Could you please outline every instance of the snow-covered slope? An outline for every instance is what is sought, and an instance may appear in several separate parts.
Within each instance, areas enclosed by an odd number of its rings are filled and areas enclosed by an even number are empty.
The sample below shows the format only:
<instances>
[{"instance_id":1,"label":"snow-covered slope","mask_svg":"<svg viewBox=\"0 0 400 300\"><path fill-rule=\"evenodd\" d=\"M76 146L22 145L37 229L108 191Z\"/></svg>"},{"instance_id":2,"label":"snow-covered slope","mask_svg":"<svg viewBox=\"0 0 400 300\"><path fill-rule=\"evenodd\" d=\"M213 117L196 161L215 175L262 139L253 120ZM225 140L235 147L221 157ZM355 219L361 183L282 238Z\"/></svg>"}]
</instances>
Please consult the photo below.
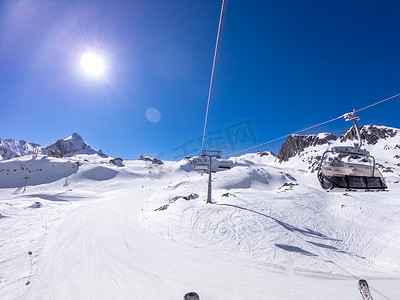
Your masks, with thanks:
<instances>
[{"instance_id":1,"label":"snow-covered slope","mask_svg":"<svg viewBox=\"0 0 400 300\"><path fill-rule=\"evenodd\" d=\"M400 202L400 175L396 168L384 174L390 191L383 192L349 192L327 193L321 189L314 173L309 172L308 163L302 159L324 149L328 145L317 145L305 149L287 162L281 162L270 152L251 153L232 159L233 169L213 173L213 204L206 204L208 176L203 176L190 169L189 161L154 163L148 160L124 161L123 166L117 166L96 154L91 155L83 154L67 158L41 157L35 160L25 157L0 162L0 170L7 168L10 172L0 172L0 182L4 182L0 192L0 291L3 299L181 299L186 292L197 291L202 300L213 299L361 299L357 288L358 278L368 279L374 299L400 299L400 291L396 285L400 278ZM377 141L374 145L367 145L382 164L394 164L397 150L395 136ZM31 185L23 177L32 177L39 182ZM375 150L386 146L393 147L385 151ZM31 270L29 251L33 253Z\"/></svg>"}]
</instances>

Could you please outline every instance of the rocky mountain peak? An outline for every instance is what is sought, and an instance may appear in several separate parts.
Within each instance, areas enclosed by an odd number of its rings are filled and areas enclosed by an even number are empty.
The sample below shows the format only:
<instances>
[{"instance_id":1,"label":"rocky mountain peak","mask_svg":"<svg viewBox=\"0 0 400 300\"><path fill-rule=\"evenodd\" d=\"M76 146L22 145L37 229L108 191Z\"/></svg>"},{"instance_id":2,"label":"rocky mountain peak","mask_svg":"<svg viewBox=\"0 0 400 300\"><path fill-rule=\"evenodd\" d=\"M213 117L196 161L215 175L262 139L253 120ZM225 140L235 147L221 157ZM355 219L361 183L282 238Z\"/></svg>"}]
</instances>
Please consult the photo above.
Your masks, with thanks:
<instances>
[{"instance_id":1,"label":"rocky mountain peak","mask_svg":"<svg viewBox=\"0 0 400 300\"><path fill-rule=\"evenodd\" d=\"M82 154L99 154L103 156L105 154L101 150L97 151L88 145L79 134L73 133L72 135L64 139L60 139L55 143L45 148L45 152L49 155L55 156L59 156L61 157L79 153Z\"/></svg>"},{"instance_id":2,"label":"rocky mountain peak","mask_svg":"<svg viewBox=\"0 0 400 300\"><path fill-rule=\"evenodd\" d=\"M282 146L277 156L280 162L284 161L288 161L290 158L295 156L301 152L306 148L311 146L322 145L330 143L332 141L336 141L337 137L329 133L323 133L316 135L290 135Z\"/></svg>"},{"instance_id":3,"label":"rocky mountain peak","mask_svg":"<svg viewBox=\"0 0 400 300\"><path fill-rule=\"evenodd\" d=\"M396 129L383 126L369 125L360 127L360 134L363 141L364 142L370 145L374 145L381 139L385 139L396 136L398 132ZM349 141L358 140L358 136L354 127L349 130L343 132L339 138L340 142L345 142Z\"/></svg>"}]
</instances>

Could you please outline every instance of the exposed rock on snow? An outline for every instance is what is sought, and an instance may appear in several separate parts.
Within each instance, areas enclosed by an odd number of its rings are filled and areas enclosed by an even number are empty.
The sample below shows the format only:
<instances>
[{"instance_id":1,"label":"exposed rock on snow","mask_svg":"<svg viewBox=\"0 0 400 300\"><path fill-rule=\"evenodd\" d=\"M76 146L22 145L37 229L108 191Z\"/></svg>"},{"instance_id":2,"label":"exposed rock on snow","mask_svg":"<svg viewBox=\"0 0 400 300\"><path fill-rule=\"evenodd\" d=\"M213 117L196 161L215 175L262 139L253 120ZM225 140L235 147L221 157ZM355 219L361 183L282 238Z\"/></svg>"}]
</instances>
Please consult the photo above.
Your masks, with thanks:
<instances>
[{"instance_id":1,"label":"exposed rock on snow","mask_svg":"<svg viewBox=\"0 0 400 300\"><path fill-rule=\"evenodd\" d=\"M386 173L390 173L388 172L393 173L393 168L391 167L387 167L383 169L382 172Z\"/></svg>"},{"instance_id":2,"label":"exposed rock on snow","mask_svg":"<svg viewBox=\"0 0 400 300\"><path fill-rule=\"evenodd\" d=\"M185 196L181 197L185 200L189 200L196 199L199 197L196 193L191 193L191 194L187 196Z\"/></svg>"},{"instance_id":3,"label":"exposed rock on snow","mask_svg":"<svg viewBox=\"0 0 400 300\"><path fill-rule=\"evenodd\" d=\"M169 204L165 205L164 205L154 210L155 211L161 211L166 210L169 206Z\"/></svg>"},{"instance_id":4,"label":"exposed rock on snow","mask_svg":"<svg viewBox=\"0 0 400 300\"><path fill-rule=\"evenodd\" d=\"M115 158L113 159L112 159L108 162L111 164L115 165L119 167L123 167L124 166L123 163L123 159L121 158Z\"/></svg>"},{"instance_id":5,"label":"exposed rock on snow","mask_svg":"<svg viewBox=\"0 0 400 300\"><path fill-rule=\"evenodd\" d=\"M34 203L29 207L34 208L38 208L42 207L42 203L40 202L36 202Z\"/></svg>"},{"instance_id":6,"label":"exposed rock on snow","mask_svg":"<svg viewBox=\"0 0 400 300\"><path fill-rule=\"evenodd\" d=\"M222 194L221 197L231 197L229 196L237 197L235 195L229 192Z\"/></svg>"},{"instance_id":7,"label":"exposed rock on snow","mask_svg":"<svg viewBox=\"0 0 400 300\"><path fill-rule=\"evenodd\" d=\"M139 158L139 160L147 161L153 163L151 164L156 164L160 165L164 164L161 160L156 158L152 158L148 156L145 155L141 155Z\"/></svg>"},{"instance_id":8,"label":"exposed rock on snow","mask_svg":"<svg viewBox=\"0 0 400 300\"><path fill-rule=\"evenodd\" d=\"M298 186L298 183L286 182L288 183L284 183L283 186L282 186L278 189L286 188L292 190L294 186Z\"/></svg>"},{"instance_id":9,"label":"exposed rock on snow","mask_svg":"<svg viewBox=\"0 0 400 300\"><path fill-rule=\"evenodd\" d=\"M262 150L263 151L258 151L257 154L258 155L261 157L267 156L271 156L275 157L275 154L270 151L266 151Z\"/></svg>"},{"instance_id":10,"label":"exposed rock on snow","mask_svg":"<svg viewBox=\"0 0 400 300\"><path fill-rule=\"evenodd\" d=\"M194 193L192 193L187 196L176 196L170 199L169 198L169 203L172 203L179 199L183 199L189 201L187 200L191 200L199 198L198 194Z\"/></svg>"}]
</instances>

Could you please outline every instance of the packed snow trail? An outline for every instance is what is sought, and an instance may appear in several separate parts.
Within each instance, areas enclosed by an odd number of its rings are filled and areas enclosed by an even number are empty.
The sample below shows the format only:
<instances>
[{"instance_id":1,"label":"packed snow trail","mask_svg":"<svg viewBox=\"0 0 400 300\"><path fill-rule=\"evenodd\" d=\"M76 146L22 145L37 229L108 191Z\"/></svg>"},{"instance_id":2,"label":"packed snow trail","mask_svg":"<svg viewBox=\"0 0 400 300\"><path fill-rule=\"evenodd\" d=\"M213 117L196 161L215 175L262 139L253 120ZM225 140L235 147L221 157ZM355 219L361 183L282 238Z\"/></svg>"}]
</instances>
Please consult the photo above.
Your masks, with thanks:
<instances>
[{"instance_id":1,"label":"packed snow trail","mask_svg":"<svg viewBox=\"0 0 400 300\"><path fill-rule=\"evenodd\" d=\"M36 277L32 279L31 289L27 292L30 299L179 299L189 290L196 290L202 295L202 299L220 299L222 295L238 292L239 298L255 299L261 294L274 292L265 283L263 272L242 266L238 267L210 252L200 251L150 233L142 227L139 221L141 202L130 190L123 193L119 192L105 200L77 209L69 214L50 239L54 239L42 257L44 264ZM275 285L277 300L285 286L284 275L282 279L281 289Z\"/></svg>"}]
</instances>

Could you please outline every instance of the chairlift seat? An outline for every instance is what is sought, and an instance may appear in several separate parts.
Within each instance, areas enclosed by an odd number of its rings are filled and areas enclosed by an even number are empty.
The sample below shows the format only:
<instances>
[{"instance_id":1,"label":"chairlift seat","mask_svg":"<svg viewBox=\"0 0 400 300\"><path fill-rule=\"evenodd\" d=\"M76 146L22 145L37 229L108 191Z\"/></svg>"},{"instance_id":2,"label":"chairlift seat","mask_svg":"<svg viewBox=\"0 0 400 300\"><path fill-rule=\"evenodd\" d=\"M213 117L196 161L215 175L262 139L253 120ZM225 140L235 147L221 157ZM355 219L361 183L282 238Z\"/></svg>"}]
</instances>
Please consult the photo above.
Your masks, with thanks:
<instances>
[{"instance_id":1,"label":"chairlift seat","mask_svg":"<svg viewBox=\"0 0 400 300\"><path fill-rule=\"evenodd\" d=\"M206 164L195 164L195 169L198 170L208 170L209 166Z\"/></svg>"},{"instance_id":2,"label":"chairlift seat","mask_svg":"<svg viewBox=\"0 0 400 300\"><path fill-rule=\"evenodd\" d=\"M218 168L223 169L231 169L231 166L229 165L220 164L218 167Z\"/></svg>"},{"instance_id":3,"label":"chairlift seat","mask_svg":"<svg viewBox=\"0 0 400 300\"><path fill-rule=\"evenodd\" d=\"M357 189L363 189L367 190L374 189L379 189L383 190L387 188L386 184L382 180L380 177L363 176L347 175L337 175L329 177L329 178L322 174L321 175L325 181L325 188L334 188ZM331 184L330 186L326 183L328 182Z\"/></svg>"},{"instance_id":4,"label":"chairlift seat","mask_svg":"<svg viewBox=\"0 0 400 300\"><path fill-rule=\"evenodd\" d=\"M200 173L207 173L209 169L209 163L207 159L203 157L196 157L193 162L195 170Z\"/></svg>"},{"instance_id":5,"label":"chairlift seat","mask_svg":"<svg viewBox=\"0 0 400 300\"><path fill-rule=\"evenodd\" d=\"M339 162L330 162L321 167L319 177L322 186L327 189L334 188L359 189L386 189L387 187L382 173L377 169L367 165Z\"/></svg>"},{"instance_id":6,"label":"chairlift seat","mask_svg":"<svg viewBox=\"0 0 400 300\"><path fill-rule=\"evenodd\" d=\"M221 169L230 169L232 168L231 163L229 160L219 160L218 164L218 168Z\"/></svg>"}]
</instances>

